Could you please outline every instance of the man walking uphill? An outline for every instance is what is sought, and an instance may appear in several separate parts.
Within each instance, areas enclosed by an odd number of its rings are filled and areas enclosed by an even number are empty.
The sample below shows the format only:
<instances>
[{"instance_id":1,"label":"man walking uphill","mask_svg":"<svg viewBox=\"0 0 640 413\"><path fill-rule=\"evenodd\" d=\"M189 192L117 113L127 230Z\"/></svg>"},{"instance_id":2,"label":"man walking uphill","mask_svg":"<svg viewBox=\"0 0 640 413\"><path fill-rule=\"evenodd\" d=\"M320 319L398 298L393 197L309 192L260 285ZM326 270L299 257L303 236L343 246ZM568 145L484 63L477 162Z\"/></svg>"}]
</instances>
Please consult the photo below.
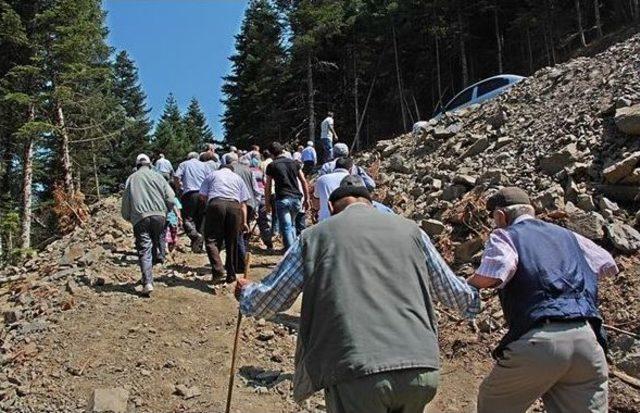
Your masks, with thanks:
<instances>
[{"instance_id":1,"label":"man walking uphill","mask_svg":"<svg viewBox=\"0 0 640 413\"><path fill-rule=\"evenodd\" d=\"M598 308L598 276L615 275L618 271L611 255L586 238L558 226L535 219L527 194L519 188L503 188L487 200L487 209L492 212L497 229L490 236L479 268L468 283L479 288L498 287L500 300L509 329L494 352L497 363L481 385L478 400L478 413L523 413L541 396L548 413L607 412L607 365L604 349L606 341Z\"/></svg>"},{"instance_id":2,"label":"man walking uphill","mask_svg":"<svg viewBox=\"0 0 640 413\"><path fill-rule=\"evenodd\" d=\"M227 282L234 282L239 265L238 240L242 232L248 232L246 203L250 197L249 190L240 176L232 171L229 164L209 174L203 183L199 193L204 204L206 202L205 238L206 242L206 249L212 269L213 277L215 278L223 275L226 268ZM224 268L219 254L224 243L226 251L226 258Z\"/></svg>"},{"instance_id":3,"label":"man walking uphill","mask_svg":"<svg viewBox=\"0 0 640 413\"><path fill-rule=\"evenodd\" d=\"M333 143L339 139L335 131L334 126L333 112L329 111L325 119L321 123L321 140L323 148L323 156L324 162L328 162L334 159L333 147Z\"/></svg>"},{"instance_id":4,"label":"man walking uphill","mask_svg":"<svg viewBox=\"0 0 640 413\"><path fill-rule=\"evenodd\" d=\"M275 142L270 145L270 152L277 158L267 166L266 173L267 177L265 190L266 206L268 210L271 208L271 189L275 182L275 211L286 250L292 245L296 237L296 231L294 225L297 216L300 212L302 208L302 196L309 204L309 194L306 180L298 163L288 158L284 154L284 149L281 144Z\"/></svg>"},{"instance_id":5,"label":"man walking uphill","mask_svg":"<svg viewBox=\"0 0 640 413\"><path fill-rule=\"evenodd\" d=\"M122 202L121 212L124 219L132 223L134 231L136 249L139 257L139 262L142 274L143 293L147 295L153 291L152 265L158 263L163 263L165 256L164 233L166 212L172 210L175 196L173 191L162 175L154 171L150 167L151 162L147 155L141 153L136 160L137 171L130 175L126 182Z\"/></svg>"},{"instance_id":6,"label":"man walking uphill","mask_svg":"<svg viewBox=\"0 0 640 413\"><path fill-rule=\"evenodd\" d=\"M330 198L332 217L304 231L275 270L260 283L253 284L244 279L239 280L235 290L243 314L267 318L291 305L299 294L303 293L294 382L294 397L298 403L320 389L324 389L328 413L422 413L426 404L434 397L438 385L439 355L433 298L469 317L478 312L480 303L477 291L453 274L426 236L415 223L398 216L378 212L371 206L371 196L358 177L347 177Z\"/></svg>"},{"instance_id":7,"label":"man walking uphill","mask_svg":"<svg viewBox=\"0 0 640 413\"><path fill-rule=\"evenodd\" d=\"M200 234L202 221L204 214L204 205L200 203L199 194L200 188L205 178L212 170L206 164L198 160L199 156L197 152L189 152L188 159L179 165L175 173L175 180L177 187L181 189L182 193L181 200L183 207L183 213L184 217L183 224L186 233L191 241L191 247L194 252L202 252L203 236Z\"/></svg>"}]
</instances>

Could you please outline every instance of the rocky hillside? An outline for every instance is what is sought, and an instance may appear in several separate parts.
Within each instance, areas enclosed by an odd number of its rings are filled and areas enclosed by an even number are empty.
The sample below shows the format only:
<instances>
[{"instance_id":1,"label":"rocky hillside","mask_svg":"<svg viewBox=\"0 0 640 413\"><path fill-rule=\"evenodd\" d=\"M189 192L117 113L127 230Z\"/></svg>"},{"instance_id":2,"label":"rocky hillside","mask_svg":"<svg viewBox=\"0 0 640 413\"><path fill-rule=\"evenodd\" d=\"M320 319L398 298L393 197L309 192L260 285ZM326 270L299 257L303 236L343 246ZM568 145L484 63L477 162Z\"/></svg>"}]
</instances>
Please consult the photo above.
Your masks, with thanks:
<instances>
[{"instance_id":1,"label":"rocky hillside","mask_svg":"<svg viewBox=\"0 0 640 413\"><path fill-rule=\"evenodd\" d=\"M489 226L480 198L493 188L508 185L520 186L530 193L539 212L619 253L634 254L640 246L640 234L633 226L639 226L640 184L640 36L636 36L592 58L580 58L558 66L541 70L498 99L429 122L415 135L404 135L392 140L380 141L374 151L362 155L362 160L370 166L380 185L379 198L401 210L407 216L421 222L429 234L440 239L448 238L455 253L451 259L460 264L476 260Z\"/></svg>"},{"instance_id":2,"label":"rocky hillside","mask_svg":"<svg viewBox=\"0 0 640 413\"><path fill-rule=\"evenodd\" d=\"M366 164L379 184L377 197L406 216L419 222L434 240L445 257L460 274L470 275L479 262L491 225L483 200L497 187L514 185L527 189L541 217L569 228L593 240L613 253L622 272L614 279L603 280L601 294L603 312L613 340L613 366L640 380L640 236L640 214L637 209L640 203L640 36L636 35L591 58L579 58L555 67L542 69L497 99L425 123L418 132L379 142L375 150L360 154L360 162ZM501 337L504 321L497 301L487 297L487 307L477 322L481 341L488 344ZM640 396L632 386L624 384L614 389L614 404L622 411L638 411ZM634 408L623 408L624 402L631 402Z\"/></svg>"}]
</instances>

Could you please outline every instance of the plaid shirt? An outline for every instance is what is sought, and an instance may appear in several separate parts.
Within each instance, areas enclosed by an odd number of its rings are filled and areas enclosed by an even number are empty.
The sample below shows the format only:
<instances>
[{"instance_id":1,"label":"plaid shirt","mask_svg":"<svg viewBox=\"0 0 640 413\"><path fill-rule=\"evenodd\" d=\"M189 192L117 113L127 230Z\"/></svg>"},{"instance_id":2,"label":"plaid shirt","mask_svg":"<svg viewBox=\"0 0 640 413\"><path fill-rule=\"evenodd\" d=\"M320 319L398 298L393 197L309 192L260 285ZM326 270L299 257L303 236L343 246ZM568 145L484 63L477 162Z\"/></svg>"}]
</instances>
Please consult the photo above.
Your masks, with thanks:
<instances>
[{"instance_id":1,"label":"plaid shirt","mask_svg":"<svg viewBox=\"0 0 640 413\"><path fill-rule=\"evenodd\" d=\"M303 254L301 244L297 240L291 247L274 271L260 282L247 285L242 291L240 299L240 309L243 314L257 317L268 318L290 307L302 291L304 283L303 260ZM480 301L478 291L463 280L455 275L435 248L426 234L421 232L423 243L423 250L429 273L426 277L429 283L432 298L452 309L456 310L467 317L474 317L480 311Z\"/></svg>"},{"instance_id":2,"label":"plaid shirt","mask_svg":"<svg viewBox=\"0 0 640 413\"><path fill-rule=\"evenodd\" d=\"M507 231L500 229L496 229L491 234L485 245L485 250L479 267L475 273L484 277L498 279L501 283L498 288L503 288L511 279L516 272L519 259L516 248ZM576 233L573 233L577 240L580 248L590 268L599 276L615 276L619 271L613 257L605 250L597 245L592 241ZM513 225L528 219L535 219L534 217L525 215L519 217L514 220Z\"/></svg>"}]
</instances>

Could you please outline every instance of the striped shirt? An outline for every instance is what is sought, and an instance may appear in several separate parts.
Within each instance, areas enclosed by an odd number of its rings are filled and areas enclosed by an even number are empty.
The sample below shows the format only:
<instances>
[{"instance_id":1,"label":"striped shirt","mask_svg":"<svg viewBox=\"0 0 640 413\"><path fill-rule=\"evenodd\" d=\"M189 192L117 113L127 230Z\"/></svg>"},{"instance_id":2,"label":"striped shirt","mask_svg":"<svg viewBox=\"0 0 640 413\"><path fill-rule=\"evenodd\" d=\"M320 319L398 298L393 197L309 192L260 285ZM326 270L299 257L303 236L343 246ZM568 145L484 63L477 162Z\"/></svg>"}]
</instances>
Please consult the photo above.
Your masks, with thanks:
<instances>
[{"instance_id":1,"label":"striped shirt","mask_svg":"<svg viewBox=\"0 0 640 413\"><path fill-rule=\"evenodd\" d=\"M498 288L502 288L511 280L517 269L518 261L519 257L515 246L507 231L503 229L495 229L485 244L485 250L479 267L475 273L484 277L498 279L501 283ZM600 276L612 276L618 273L619 271L613 257L605 250L597 245L592 241L578 234L572 233L576 238L581 249L589 266L594 272ZM532 216L524 215L515 219L513 224L521 222L527 219L536 219Z\"/></svg>"},{"instance_id":2,"label":"striped shirt","mask_svg":"<svg viewBox=\"0 0 640 413\"><path fill-rule=\"evenodd\" d=\"M243 288L240 300L240 309L243 314L264 318L269 318L281 311L288 309L294 302L303 289L304 284L303 255L301 244L297 240L287 252L274 271L259 283L252 283ZM429 273L426 278L429 282L431 297L448 307L457 311L467 317L473 317L480 311L480 298L477 290L455 275L435 248L426 234L422 231L423 249Z\"/></svg>"}]
</instances>

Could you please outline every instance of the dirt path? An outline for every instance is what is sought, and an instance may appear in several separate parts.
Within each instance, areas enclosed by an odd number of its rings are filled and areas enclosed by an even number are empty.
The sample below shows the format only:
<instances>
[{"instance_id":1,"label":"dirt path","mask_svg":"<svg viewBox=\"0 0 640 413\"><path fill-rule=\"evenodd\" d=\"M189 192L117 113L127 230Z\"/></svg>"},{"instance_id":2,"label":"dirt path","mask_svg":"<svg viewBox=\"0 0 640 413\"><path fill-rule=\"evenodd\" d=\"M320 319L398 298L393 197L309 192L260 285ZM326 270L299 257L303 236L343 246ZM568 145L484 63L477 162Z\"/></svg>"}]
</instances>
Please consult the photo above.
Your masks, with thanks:
<instances>
[{"instance_id":1,"label":"dirt path","mask_svg":"<svg viewBox=\"0 0 640 413\"><path fill-rule=\"evenodd\" d=\"M9 411L84 411L89 396L95 388L122 387L129 390L131 403L137 412L224 412L230 355L236 319L237 306L230 287L223 284L211 285L206 256L177 252L174 262L156 270L156 290L151 299L140 298L133 287L139 273L133 261L128 265L109 269L110 279L121 280L99 286L80 285L73 292L75 305L71 310L60 313L47 328L47 333L32 337L40 352L13 369L16 380L29 379L28 389ZM291 384L297 315L295 308L274 322L248 319L244 323L232 411L245 413L323 411L323 400L320 394L301 407L294 404L291 397ZM441 390L427 412L472 412L478 383L489 366L488 359L468 350L466 344L476 339L463 325L451 331L441 330L443 367ZM251 278L257 280L265 276L281 257L254 253ZM181 384L199 394L191 398L175 394L175 386Z\"/></svg>"}]
</instances>

